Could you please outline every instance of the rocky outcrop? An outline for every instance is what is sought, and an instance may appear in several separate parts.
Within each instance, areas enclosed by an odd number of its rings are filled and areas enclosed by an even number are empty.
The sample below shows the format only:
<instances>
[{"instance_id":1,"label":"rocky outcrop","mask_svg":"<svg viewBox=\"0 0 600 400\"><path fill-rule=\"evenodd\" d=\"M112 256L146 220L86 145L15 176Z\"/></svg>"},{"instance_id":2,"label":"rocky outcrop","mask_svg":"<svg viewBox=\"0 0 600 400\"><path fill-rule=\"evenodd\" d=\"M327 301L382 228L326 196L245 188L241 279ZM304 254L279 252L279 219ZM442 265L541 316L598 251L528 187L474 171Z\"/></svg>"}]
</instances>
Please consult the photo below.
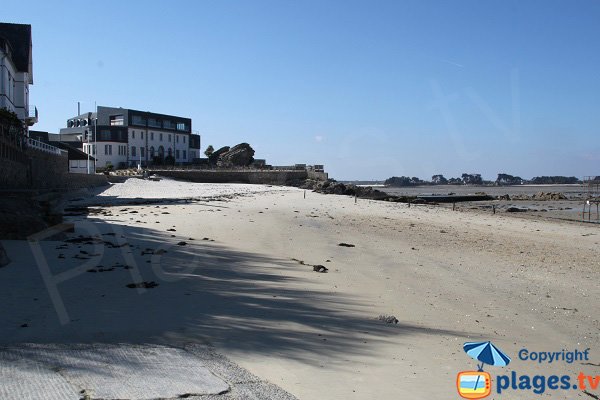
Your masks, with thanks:
<instances>
[{"instance_id":1,"label":"rocky outcrop","mask_svg":"<svg viewBox=\"0 0 600 400\"><path fill-rule=\"evenodd\" d=\"M409 196L393 196L370 187L357 186L353 184L346 184L332 180L322 181L308 179L298 184L297 186L304 189L312 190L318 193L354 196L361 198L363 198L396 202L421 202L420 200Z\"/></svg>"},{"instance_id":2,"label":"rocky outcrop","mask_svg":"<svg viewBox=\"0 0 600 400\"><path fill-rule=\"evenodd\" d=\"M217 150L212 153L209 157L209 163L212 165L216 165L222 155L230 150L230 146L224 146Z\"/></svg>"},{"instance_id":3,"label":"rocky outcrop","mask_svg":"<svg viewBox=\"0 0 600 400\"><path fill-rule=\"evenodd\" d=\"M248 143L241 143L220 154L217 163L218 166L227 167L242 167L250 165L254 160L253 155L254 157L255 152L252 148Z\"/></svg>"},{"instance_id":4,"label":"rocky outcrop","mask_svg":"<svg viewBox=\"0 0 600 400\"><path fill-rule=\"evenodd\" d=\"M531 196L524 194L519 194L511 196L507 194L502 196L498 196L498 200L529 200L546 201L550 201L569 200L563 193L557 192L539 192Z\"/></svg>"}]
</instances>

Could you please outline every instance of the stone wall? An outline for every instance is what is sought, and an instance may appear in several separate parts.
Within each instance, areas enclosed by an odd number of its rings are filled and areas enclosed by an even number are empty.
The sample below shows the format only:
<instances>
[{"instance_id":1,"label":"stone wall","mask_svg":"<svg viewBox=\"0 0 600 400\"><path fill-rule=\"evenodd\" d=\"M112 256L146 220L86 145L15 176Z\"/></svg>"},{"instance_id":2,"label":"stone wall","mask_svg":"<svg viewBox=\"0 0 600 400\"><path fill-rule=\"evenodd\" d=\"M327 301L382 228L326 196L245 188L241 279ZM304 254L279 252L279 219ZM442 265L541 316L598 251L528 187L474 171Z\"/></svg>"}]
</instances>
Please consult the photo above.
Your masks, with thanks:
<instances>
[{"instance_id":1,"label":"stone wall","mask_svg":"<svg viewBox=\"0 0 600 400\"><path fill-rule=\"evenodd\" d=\"M29 188L28 166L24 163L0 157L0 189L12 188L19 189Z\"/></svg>"},{"instance_id":2,"label":"stone wall","mask_svg":"<svg viewBox=\"0 0 600 400\"><path fill-rule=\"evenodd\" d=\"M71 173L68 170L68 160L66 155L60 156L30 149L25 152L26 158L25 162L15 161L0 157L0 189L19 189L52 190L56 189L69 190L107 185L108 181L106 176L93 174L92 175Z\"/></svg>"},{"instance_id":3,"label":"stone wall","mask_svg":"<svg viewBox=\"0 0 600 400\"><path fill-rule=\"evenodd\" d=\"M208 183L238 183L263 184L284 185L294 181L302 180L307 178L307 171L303 170L299 171L277 171L267 170L263 171L251 170L230 171L210 170L153 170L152 172L162 176L195 182Z\"/></svg>"},{"instance_id":4,"label":"stone wall","mask_svg":"<svg viewBox=\"0 0 600 400\"><path fill-rule=\"evenodd\" d=\"M328 173L324 172L317 172L313 170L308 170L307 173L307 178L310 179L322 181L327 181L328 179Z\"/></svg>"}]
</instances>

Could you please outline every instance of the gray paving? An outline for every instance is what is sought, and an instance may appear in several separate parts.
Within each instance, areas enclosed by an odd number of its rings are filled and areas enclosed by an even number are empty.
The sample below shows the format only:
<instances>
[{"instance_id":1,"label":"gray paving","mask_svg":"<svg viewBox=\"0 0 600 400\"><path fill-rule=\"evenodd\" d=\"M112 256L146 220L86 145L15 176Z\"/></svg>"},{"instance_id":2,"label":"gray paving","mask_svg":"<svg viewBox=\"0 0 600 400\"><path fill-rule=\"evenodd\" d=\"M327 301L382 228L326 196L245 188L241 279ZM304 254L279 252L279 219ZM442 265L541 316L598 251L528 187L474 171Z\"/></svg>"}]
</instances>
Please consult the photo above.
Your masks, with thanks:
<instances>
[{"instance_id":1,"label":"gray paving","mask_svg":"<svg viewBox=\"0 0 600 400\"><path fill-rule=\"evenodd\" d=\"M78 400L89 394L90 399L110 400L115 399L147 400L180 398L229 400L246 399L268 400L273 399L296 399L275 385L262 381L206 346L190 346L186 348L177 348L155 345L107 344L83 345L49 345L25 344L0 349L0 400L17 400Z\"/></svg>"}]
</instances>

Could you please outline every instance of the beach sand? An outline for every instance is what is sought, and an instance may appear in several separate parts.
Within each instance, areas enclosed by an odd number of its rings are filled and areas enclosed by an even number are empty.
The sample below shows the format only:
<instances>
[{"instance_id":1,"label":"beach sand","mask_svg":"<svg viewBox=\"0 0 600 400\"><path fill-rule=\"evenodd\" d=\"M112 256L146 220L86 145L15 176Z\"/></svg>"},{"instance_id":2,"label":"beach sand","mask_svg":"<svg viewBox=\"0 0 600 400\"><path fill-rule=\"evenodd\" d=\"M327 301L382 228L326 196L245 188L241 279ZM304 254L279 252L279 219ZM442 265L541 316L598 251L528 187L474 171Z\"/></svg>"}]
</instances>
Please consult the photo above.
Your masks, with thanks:
<instances>
[{"instance_id":1,"label":"beach sand","mask_svg":"<svg viewBox=\"0 0 600 400\"><path fill-rule=\"evenodd\" d=\"M122 184L115 184L95 197L76 201L73 205L96 204L96 211L86 216L74 216L76 241L2 241L14 263L0 270L0 303L7 307L0 317L0 344L33 343L150 343L174 345L209 344L234 362L301 399L426 399L457 398L455 383L458 371L476 369L476 363L462 351L463 342L491 340L514 360L508 367L486 367L494 374L565 375L598 374L600 359L598 226L568 222L515 218L507 214L472 213L433 206L415 206L312 193L288 187L196 184L166 180L155 182L131 179ZM589 362L542 364L517 358L522 348L532 351L590 350ZM546 390L552 399L590 398L581 391ZM51 275L63 280L51 294L42 278L44 259ZM516 399L537 396L530 391L509 390L488 398ZM396 316L398 324L388 324L377 319L383 314ZM313 272L313 265L325 265L328 273ZM147 288L126 288L126 284L146 283Z\"/></svg>"}]
</instances>

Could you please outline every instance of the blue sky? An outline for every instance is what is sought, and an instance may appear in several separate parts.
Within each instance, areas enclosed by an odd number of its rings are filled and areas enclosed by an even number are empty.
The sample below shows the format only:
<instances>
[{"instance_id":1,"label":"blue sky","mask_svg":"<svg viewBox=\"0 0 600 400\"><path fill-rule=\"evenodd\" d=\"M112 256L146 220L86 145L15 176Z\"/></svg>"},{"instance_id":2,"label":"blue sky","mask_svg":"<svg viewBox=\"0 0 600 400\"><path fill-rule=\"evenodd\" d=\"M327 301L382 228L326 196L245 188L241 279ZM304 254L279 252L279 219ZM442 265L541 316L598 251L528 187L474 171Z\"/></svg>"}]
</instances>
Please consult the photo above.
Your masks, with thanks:
<instances>
[{"instance_id":1,"label":"blue sky","mask_svg":"<svg viewBox=\"0 0 600 400\"><path fill-rule=\"evenodd\" d=\"M322 163L335 179L383 179L393 176L408 175L428 179L439 172L447 177L474 172L493 180L499 171L528 178L540 175L600 175L600 2L594 1L246 1L43 1L29 0L26 6L3 7L1 21L32 24L35 80L30 99L40 110L40 122L34 129L57 132L76 111L79 100L83 111L92 110L95 103L192 117L194 129L202 135L202 147L232 145L244 141L254 146L257 156L273 164Z\"/></svg>"}]
</instances>

